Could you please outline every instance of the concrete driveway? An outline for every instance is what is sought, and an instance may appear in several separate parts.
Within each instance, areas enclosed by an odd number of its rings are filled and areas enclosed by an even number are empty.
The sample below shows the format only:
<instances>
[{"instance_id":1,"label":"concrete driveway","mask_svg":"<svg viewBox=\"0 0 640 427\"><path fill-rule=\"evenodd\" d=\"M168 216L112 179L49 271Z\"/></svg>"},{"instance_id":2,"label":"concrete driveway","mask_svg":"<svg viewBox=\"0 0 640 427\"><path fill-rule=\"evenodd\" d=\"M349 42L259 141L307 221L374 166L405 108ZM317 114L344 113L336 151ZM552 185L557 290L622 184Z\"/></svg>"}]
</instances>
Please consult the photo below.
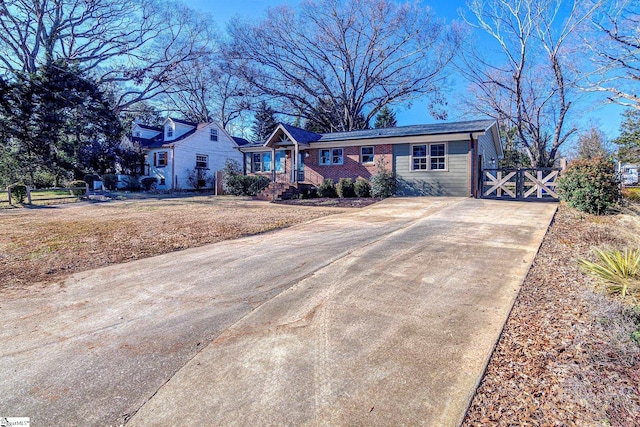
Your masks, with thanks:
<instances>
[{"instance_id":1,"label":"concrete driveway","mask_svg":"<svg viewBox=\"0 0 640 427\"><path fill-rule=\"evenodd\" d=\"M460 198L390 199L357 211L324 218L276 232L216 244L77 274L58 287L18 299L0 295L0 416L30 417L33 425L284 425L459 425L519 289L555 211L555 204L505 202Z\"/></svg>"}]
</instances>

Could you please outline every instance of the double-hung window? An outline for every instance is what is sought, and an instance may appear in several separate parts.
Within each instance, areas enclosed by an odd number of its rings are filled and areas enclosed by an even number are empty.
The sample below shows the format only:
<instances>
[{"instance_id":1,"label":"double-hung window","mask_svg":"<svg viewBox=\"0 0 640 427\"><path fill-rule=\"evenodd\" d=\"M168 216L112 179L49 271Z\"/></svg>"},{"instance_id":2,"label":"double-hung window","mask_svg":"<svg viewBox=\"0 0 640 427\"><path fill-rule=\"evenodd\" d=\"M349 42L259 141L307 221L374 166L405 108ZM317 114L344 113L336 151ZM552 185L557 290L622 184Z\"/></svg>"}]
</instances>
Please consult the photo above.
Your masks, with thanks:
<instances>
[{"instance_id":1,"label":"double-hung window","mask_svg":"<svg viewBox=\"0 0 640 427\"><path fill-rule=\"evenodd\" d=\"M360 161L362 164L366 164L373 163L374 161L374 147L372 146L365 146L361 147L360 157Z\"/></svg>"},{"instance_id":2,"label":"double-hung window","mask_svg":"<svg viewBox=\"0 0 640 427\"><path fill-rule=\"evenodd\" d=\"M210 129L210 141L218 141L218 131L219 130L211 128L213 129Z\"/></svg>"},{"instance_id":3,"label":"double-hung window","mask_svg":"<svg viewBox=\"0 0 640 427\"><path fill-rule=\"evenodd\" d=\"M271 157L272 157L270 152L266 152L262 153L252 153L252 172L270 172L272 165Z\"/></svg>"},{"instance_id":4,"label":"double-hung window","mask_svg":"<svg viewBox=\"0 0 640 427\"><path fill-rule=\"evenodd\" d=\"M344 150L341 148L335 148L331 149L320 149L319 164L322 165L342 165L343 163Z\"/></svg>"},{"instance_id":5,"label":"double-hung window","mask_svg":"<svg viewBox=\"0 0 640 427\"><path fill-rule=\"evenodd\" d=\"M207 169L208 167L208 155L196 154L196 168L199 169Z\"/></svg>"},{"instance_id":6,"label":"double-hung window","mask_svg":"<svg viewBox=\"0 0 640 427\"><path fill-rule=\"evenodd\" d=\"M154 166L159 167L163 167L167 165L168 163L168 152L164 151L160 151L162 152L158 152L154 153Z\"/></svg>"},{"instance_id":7,"label":"double-hung window","mask_svg":"<svg viewBox=\"0 0 640 427\"><path fill-rule=\"evenodd\" d=\"M447 170L446 143L434 143L432 144L415 144L411 146L411 170L415 171L442 170Z\"/></svg>"}]
</instances>

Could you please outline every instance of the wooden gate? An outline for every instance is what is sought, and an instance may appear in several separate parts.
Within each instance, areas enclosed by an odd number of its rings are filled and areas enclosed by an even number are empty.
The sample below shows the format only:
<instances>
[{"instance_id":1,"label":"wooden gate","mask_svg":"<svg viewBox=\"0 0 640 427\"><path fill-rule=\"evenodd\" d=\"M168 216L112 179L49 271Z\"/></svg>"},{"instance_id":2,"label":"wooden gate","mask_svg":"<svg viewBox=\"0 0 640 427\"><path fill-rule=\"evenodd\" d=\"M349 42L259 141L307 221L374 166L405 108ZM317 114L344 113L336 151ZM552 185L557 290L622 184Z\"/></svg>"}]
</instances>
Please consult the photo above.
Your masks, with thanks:
<instances>
[{"instance_id":1,"label":"wooden gate","mask_svg":"<svg viewBox=\"0 0 640 427\"><path fill-rule=\"evenodd\" d=\"M521 168L517 169L485 169L482 173L482 192L481 197L486 198L521 200L558 200L558 196L556 192L556 181L559 173L559 169L547 168Z\"/></svg>"}]
</instances>

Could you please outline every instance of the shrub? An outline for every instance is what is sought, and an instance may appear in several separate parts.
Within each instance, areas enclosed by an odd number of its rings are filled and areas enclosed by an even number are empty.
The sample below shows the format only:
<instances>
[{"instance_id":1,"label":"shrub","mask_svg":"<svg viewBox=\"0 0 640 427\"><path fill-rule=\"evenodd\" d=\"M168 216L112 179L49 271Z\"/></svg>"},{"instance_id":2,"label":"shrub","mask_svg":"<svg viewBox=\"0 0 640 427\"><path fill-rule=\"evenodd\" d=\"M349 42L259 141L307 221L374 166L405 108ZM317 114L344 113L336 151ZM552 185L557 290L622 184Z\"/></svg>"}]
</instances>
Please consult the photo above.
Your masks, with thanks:
<instances>
[{"instance_id":1,"label":"shrub","mask_svg":"<svg viewBox=\"0 0 640 427\"><path fill-rule=\"evenodd\" d=\"M584 271L605 283L605 290L610 293L620 293L624 298L630 290L633 293L640 291L640 250L627 248L622 251L618 250L606 250L594 249L594 253L598 259L595 263L585 259L579 259L578 263L582 267Z\"/></svg>"},{"instance_id":2,"label":"shrub","mask_svg":"<svg viewBox=\"0 0 640 427\"><path fill-rule=\"evenodd\" d=\"M354 183L351 178L340 178L336 186L336 192L340 198L348 198L355 197Z\"/></svg>"},{"instance_id":3,"label":"shrub","mask_svg":"<svg viewBox=\"0 0 640 427\"><path fill-rule=\"evenodd\" d=\"M243 176L241 167L239 163L235 160L227 159L224 168L222 169L223 175L223 189L225 193L232 195L238 196L243 194L244 188Z\"/></svg>"},{"instance_id":4,"label":"shrub","mask_svg":"<svg viewBox=\"0 0 640 427\"><path fill-rule=\"evenodd\" d=\"M55 177L52 173L45 171L38 171L34 173L33 181L32 183L34 187L38 189L45 188L49 188L54 186L56 182Z\"/></svg>"},{"instance_id":5,"label":"shrub","mask_svg":"<svg viewBox=\"0 0 640 427\"><path fill-rule=\"evenodd\" d=\"M114 174L104 174L102 177L103 186L108 190L116 190L117 188L117 176Z\"/></svg>"},{"instance_id":6,"label":"shrub","mask_svg":"<svg viewBox=\"0 0 640 427\"><path fill-rule=\"evenodd\" d=\"M620 190L616 179L614 163L601 157L596 158L576 160L569 165L558 181L558 193L561 199L566 201L568 205L584 212L600 215L616 204L620 196Z\"/></svg>"},{"instance_id":7,"label":"shrub","mask_svg":"<svg viewBox=\"0 0 640 427\"><path fill-rule=\"evenodd\" d=\"M269 185L271 181L268 177L264 176L242 176L243 186L243 195L254 196L264 189Z\"/></svg>"},{"instance_id":8,"label":"shrub","mask_svg":"<svg viewBox=\"0 0 640 427\"><path fill-rule=\"evenodd\" d=\"M354 191L356 196L359 197L371 197L371 187L370 183L366 180L362 178L358 178L355 183L354 186Z\"/></svg>"},{"instance_id":9,"label":"shrub","mask_svg":"<svg viewBox=\"0 0 640 427\"><path fill-rule=\"evenodd\" d=\"M141 185L145 192L146 191L150 191L155 189L159 180L155 177L146 177L141 179Z\"/></svg>"},{"instance_id":10,"label":"shrub","mask_svg":"<svg viewBox=\"0 0 640 427\"><path fill-rule=\"evenodd\" d=\"M317 193L319 197L324 197L333 198L337 197L337 193L332 179L324 179L322 183L317 187Z\"/></svg>"},{"instance_id":11,"label":"shrub","mask_svg":"<svg viewBox=\"0 0 640 427\"><path fill-rule=\"evenodd\" d=\"M11 185L9 188L11 192L11 196L14 201L18 204L22 204L24 201L27 195L27 189L26 185L18 183Z\"/></svg>"},{"instance_id":12,"label":"shrub","mask_svg":"<svg viewBox=\"0 0 640 427\"><path fill-rule=\"evenodd\" d=\"M390 197L393 193L395 189L395 179L392 172L386 168L385 160L382 158L378 160L376 167L376 173L372 176L370 181L371 187L371 197L381 197L383 198Z\"/></svg>"},{"instance_id":13,"label":"shrub","mask_svg":"<svg viewBox=\"0 0 640 427\"><path fill-rule=\"evenodd\" d=\"M82 196L86 194L86 182L83 180L74 180L76 181L71 181L69 184L69 188L72 194L76 196Z\"/></svg>"}]
</instances>

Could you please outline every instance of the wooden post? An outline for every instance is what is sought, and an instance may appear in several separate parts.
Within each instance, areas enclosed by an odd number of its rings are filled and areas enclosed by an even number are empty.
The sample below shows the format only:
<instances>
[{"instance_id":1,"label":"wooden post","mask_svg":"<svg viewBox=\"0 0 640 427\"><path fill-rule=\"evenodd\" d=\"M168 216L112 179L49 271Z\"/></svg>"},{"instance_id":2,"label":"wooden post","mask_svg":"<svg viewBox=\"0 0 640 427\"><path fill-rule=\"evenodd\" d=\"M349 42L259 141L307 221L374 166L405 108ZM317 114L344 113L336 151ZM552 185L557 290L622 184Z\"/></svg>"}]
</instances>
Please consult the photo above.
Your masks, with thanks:
<instances>
[{"instance_id":1,"label":"wooden post","mask_svg":"<svg viewBox=\"0 0 640 427\"><path fill-rule=\"evenodd\" d=\"M31 195L31 193L30 186L26 186L27 198L29 206L30 205L32 204Z\"/></svg>"},{"instance_id":2,"label":"wooden post","mask_svg":"<svg viewBox=\"0 0 640 427\"><path fill-rule=\"evenodd\" d=\"M7 187L8 201L9 205L12 206L13 206L12 201L11 187Z\"/></svg>"}]
</instances>

